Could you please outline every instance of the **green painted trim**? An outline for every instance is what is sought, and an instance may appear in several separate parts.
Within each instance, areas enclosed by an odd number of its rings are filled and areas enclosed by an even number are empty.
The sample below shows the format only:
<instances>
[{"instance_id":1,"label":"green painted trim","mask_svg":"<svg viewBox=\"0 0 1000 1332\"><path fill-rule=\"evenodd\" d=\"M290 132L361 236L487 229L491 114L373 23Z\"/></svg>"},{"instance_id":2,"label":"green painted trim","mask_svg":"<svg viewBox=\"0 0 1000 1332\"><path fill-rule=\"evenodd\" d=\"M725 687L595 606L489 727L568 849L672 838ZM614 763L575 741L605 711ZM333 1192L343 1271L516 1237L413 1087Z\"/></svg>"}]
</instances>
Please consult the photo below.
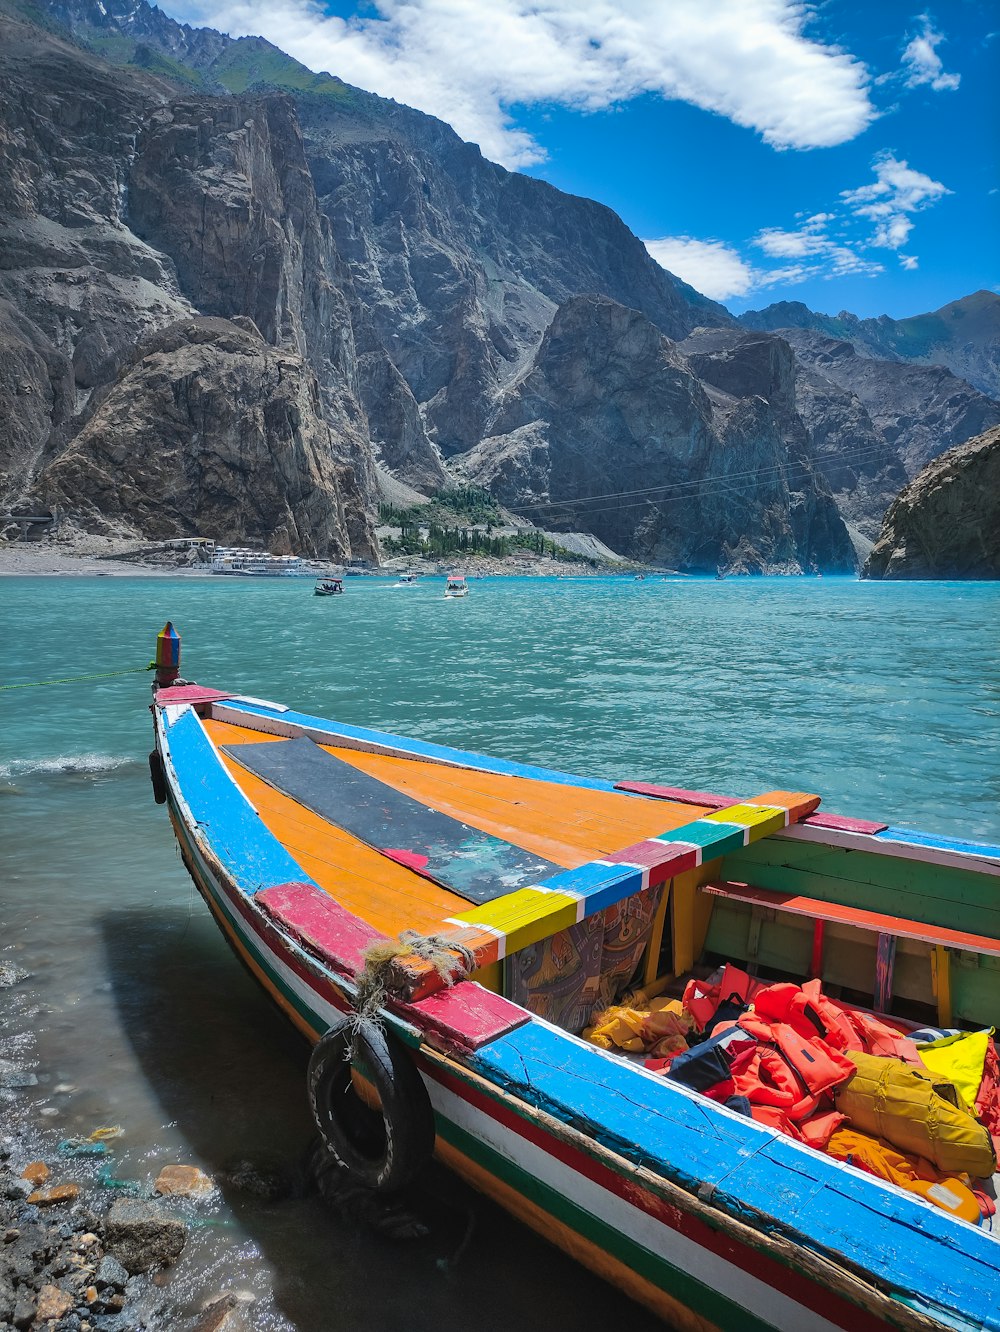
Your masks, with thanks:
<instances>
[{"instance_id":1,"label":"green painted trim","mask_svg":"<svg viewBox=\"0 0 1000 1332\"><path fill-rule=\"evenodd\" d=\"M542 1182L447 1119L438 1116L438 1131L449 1144L586 1239L594 1243L688 1308L707 1318L720 1328L740 1332L773 1332L773 1324L766 1323L737 1304L651 1252Z\"/></svg>"}]
</instances>

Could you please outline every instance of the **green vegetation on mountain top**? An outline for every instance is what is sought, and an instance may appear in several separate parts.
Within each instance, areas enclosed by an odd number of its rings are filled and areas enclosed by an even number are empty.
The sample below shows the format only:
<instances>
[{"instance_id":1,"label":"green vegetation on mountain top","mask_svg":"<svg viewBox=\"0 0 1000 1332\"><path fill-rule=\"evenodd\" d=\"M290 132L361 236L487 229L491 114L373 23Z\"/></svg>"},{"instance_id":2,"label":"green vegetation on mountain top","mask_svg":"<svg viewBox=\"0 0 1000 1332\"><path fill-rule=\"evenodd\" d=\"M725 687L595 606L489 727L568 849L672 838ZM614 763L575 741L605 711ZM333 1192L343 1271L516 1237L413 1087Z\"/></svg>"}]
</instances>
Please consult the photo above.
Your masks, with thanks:
<instances>
[{"instance_id":1,"label":"green vegetation on mountain top","mask_svg":"<svg viewBox=\"0 0 1000 1332\"><path fill-rule=\"evenodd\" d=\"M258 39L243 39L234 42L224 51L211 67L211 76L235 95L256 87L271 87L296 92L306 92L334 97L343 100L350 100L352 89L327 73L317 74L271 45Z\"/></svg>"}]
</instances>

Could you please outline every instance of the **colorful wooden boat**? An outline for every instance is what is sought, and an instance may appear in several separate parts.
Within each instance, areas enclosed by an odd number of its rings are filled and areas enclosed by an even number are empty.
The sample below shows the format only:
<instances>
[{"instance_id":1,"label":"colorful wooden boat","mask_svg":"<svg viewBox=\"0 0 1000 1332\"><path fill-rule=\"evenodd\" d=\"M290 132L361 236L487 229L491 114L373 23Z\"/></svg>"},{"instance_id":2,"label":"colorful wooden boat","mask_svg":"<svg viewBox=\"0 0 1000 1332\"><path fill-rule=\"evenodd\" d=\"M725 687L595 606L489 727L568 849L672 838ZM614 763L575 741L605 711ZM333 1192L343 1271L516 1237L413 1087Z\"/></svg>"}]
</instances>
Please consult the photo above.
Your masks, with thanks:
<instances>
[{"instance_id":1,"label":"colorful wooden boat","mask_svg":"<svg viewBox=\"0 0 1000 1332\"><path fill-rule=\"evenodd\" d=\"M169 625L158 642L153 769L187 866L225 936L272 999L322 1053L311 1065L311 1096L321 1127L339 1116L337 1095L353 1102L333 1149L368 1169L368 1183L396 1185L399 1160L411 1171L430 1150L473 1185L675 1327L686 1329L1000 1329L1000 1243L993 1235L713 1102L557 1025L581 954L573 933L596 925L597 979L637 980L652 992L721 957L771 976L819 976L851 993L867 990L873 1008L969 1027L990 1025L1000 1009L1000 849L820 813L818 796L774 790L742 800L678 788L578 777L305 715L288 707L179 681L179 643ZM375 1112L352 1089L344 1015L360 1007L377 1017L385 1034L374 1055L363 1045L357 1062L382 1099Z\"/></svg>"}]
</instances>

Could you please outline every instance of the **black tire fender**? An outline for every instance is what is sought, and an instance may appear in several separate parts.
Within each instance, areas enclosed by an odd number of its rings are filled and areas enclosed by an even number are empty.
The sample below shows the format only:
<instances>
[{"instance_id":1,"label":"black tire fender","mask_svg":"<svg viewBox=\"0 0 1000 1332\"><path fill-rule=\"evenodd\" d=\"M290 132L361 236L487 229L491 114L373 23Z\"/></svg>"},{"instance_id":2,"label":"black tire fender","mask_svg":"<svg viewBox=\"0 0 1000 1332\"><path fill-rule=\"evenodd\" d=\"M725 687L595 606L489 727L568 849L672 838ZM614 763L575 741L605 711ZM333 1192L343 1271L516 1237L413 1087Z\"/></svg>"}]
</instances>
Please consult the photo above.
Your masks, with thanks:
<instances>
[{"instance_id":1,"label":"black tire fender","mask_svg":"<svg viewBox=\"0 0 1000 1332\"><path fill-rule=\"evenodd\" d=\"M161 805L167 802L167 787L162 758L158 750L154 749L149 755L150 776L155 803Z\"/></svg>"},{"instance_id":2,"label":"black tire fender","mask_svg":"<svg viewBox=\"0 0 1000 1332\"><path fill-rule=\"evenodd\" d=\"M414 1062L400 1043L369 1019L357 1023L346 1015L337 1020L314 1047L308 1068L308 1092L311 1110L319 1132L335 1159L361 1184L381 1193L393 1193L409 1184L432 1157L435 1139L434 1115L428 1095ZM381 1105L377 1110L359 1095L352 1078L355 1067L376 1092Z\"/></svg>"}]
</instances>

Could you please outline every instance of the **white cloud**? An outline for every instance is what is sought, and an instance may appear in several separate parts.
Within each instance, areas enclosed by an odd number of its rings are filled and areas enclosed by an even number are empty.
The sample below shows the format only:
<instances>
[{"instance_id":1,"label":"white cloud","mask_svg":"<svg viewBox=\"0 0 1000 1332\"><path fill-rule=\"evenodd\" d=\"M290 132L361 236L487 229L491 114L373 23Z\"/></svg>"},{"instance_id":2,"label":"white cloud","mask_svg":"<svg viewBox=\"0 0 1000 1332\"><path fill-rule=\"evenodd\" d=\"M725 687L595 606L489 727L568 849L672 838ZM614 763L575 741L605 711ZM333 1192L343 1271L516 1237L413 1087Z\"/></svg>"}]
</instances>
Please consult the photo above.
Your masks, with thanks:
<instances>
[{"instance_id":1,"label":"white cloud","mask_svg":"<svg viewBox=\"0 0 1000 1332\"><path fill-rule=\"evenodd\" d=\"M662 238L643 242L651 256L662 266L704 294L721 301L741 297L777 285L790 286L810 279L842 276L850 273L872 277L884 271L881 265L864 259L846 247L821 237L805 238L813 243L802 249L797 243L799 233L768 229L753 241L772 258L804 258L803 262L772 268L759 267L743 258L736 248L718 240L705 241L686 236Z\"/></svg>"},{"instance_id":2,"label":"white cloud","mask_svg":"<svg viewBox=\"0 0 1000 1332\"><path fill-rule=\"evenodd\" d=\"M791 232L777 228L764 228L753 239L753 244L772 258L807 258L813 261L803 268L803 276L844 276L849 274L874 275L882 271L882 266L866 259L851 245L822 233L814 227ZM833 220L833 215L825 214L823 218Z\"/></svg>"},{"instance_id":3,"label":"white cloud","mask_svg":"<svg viewBox=\"0 0 1000 1332\"><path fill-rule=\"evenodd\" d=\"M876 223L869 243L877 247L897 250L906 244L914 224L909 215L926 209L951 192L944 184L910 168L906 161L900 161L887 152L876 157L873 163L875 181L857 189L842 191L840 197L853 216Z\"/></svg>"},{"instance_id":4,"label":"white cloud","mask_svg":"<svg viewBox=\"0 0 1000 1332\"><path fill-rule=\"evenodd\" d=\"M900 263L905 270L910 271L918 269L918 257L914 256L899 254L898 256Z\"/></svg>"},{"instance_id":5,"label":"white cloud","mask_svg":"<svg viewBox=\"0 0 1000 1332\"><path fill-rule=\"evenodd\" d=\"M801 149L839 144L857 136L876 116L868 95L869 72L853 55L805 36L810 8L796 0L584 0L418 0L376 0L373 15L346 20L327 14L312 0L167 0L165 7L176 19L218 27L233 36L260 34L314 70L327 70L354 84L438 116L496 160L514 168L543 160L545 150L516 123L516 107L550 103L592 112L647 94L686 102L756 131L772 147Z\"/></svg>"},{"instance_id":6,"label":"white cloud","mask_svg":"<svg viewBox=\"0 0 1000 1332\"><path fill-rule=\"evenodd\" d=\"M643 242L647 250L657 263L711 299L722 300L745 295L757 286L757 273L743 260L735 249L717 240L704 241L685 236L647 240Z\"/></svg>"},{"instance_id":7,"label":"white cloud","mask_svg":"<svg viewBox=\"0 0 1000 1332\"><path fill-rule=\"evenodd\" d=\"M942 34L934 31L928 15L921 15L922 31L911 39L903 53L903 66L906 86L912 88L927 84L935 91L955 90L960 86L961 75L944 73L942 59L938 56L936 48L945 40Z\"/></svg>"}]
</instances>

